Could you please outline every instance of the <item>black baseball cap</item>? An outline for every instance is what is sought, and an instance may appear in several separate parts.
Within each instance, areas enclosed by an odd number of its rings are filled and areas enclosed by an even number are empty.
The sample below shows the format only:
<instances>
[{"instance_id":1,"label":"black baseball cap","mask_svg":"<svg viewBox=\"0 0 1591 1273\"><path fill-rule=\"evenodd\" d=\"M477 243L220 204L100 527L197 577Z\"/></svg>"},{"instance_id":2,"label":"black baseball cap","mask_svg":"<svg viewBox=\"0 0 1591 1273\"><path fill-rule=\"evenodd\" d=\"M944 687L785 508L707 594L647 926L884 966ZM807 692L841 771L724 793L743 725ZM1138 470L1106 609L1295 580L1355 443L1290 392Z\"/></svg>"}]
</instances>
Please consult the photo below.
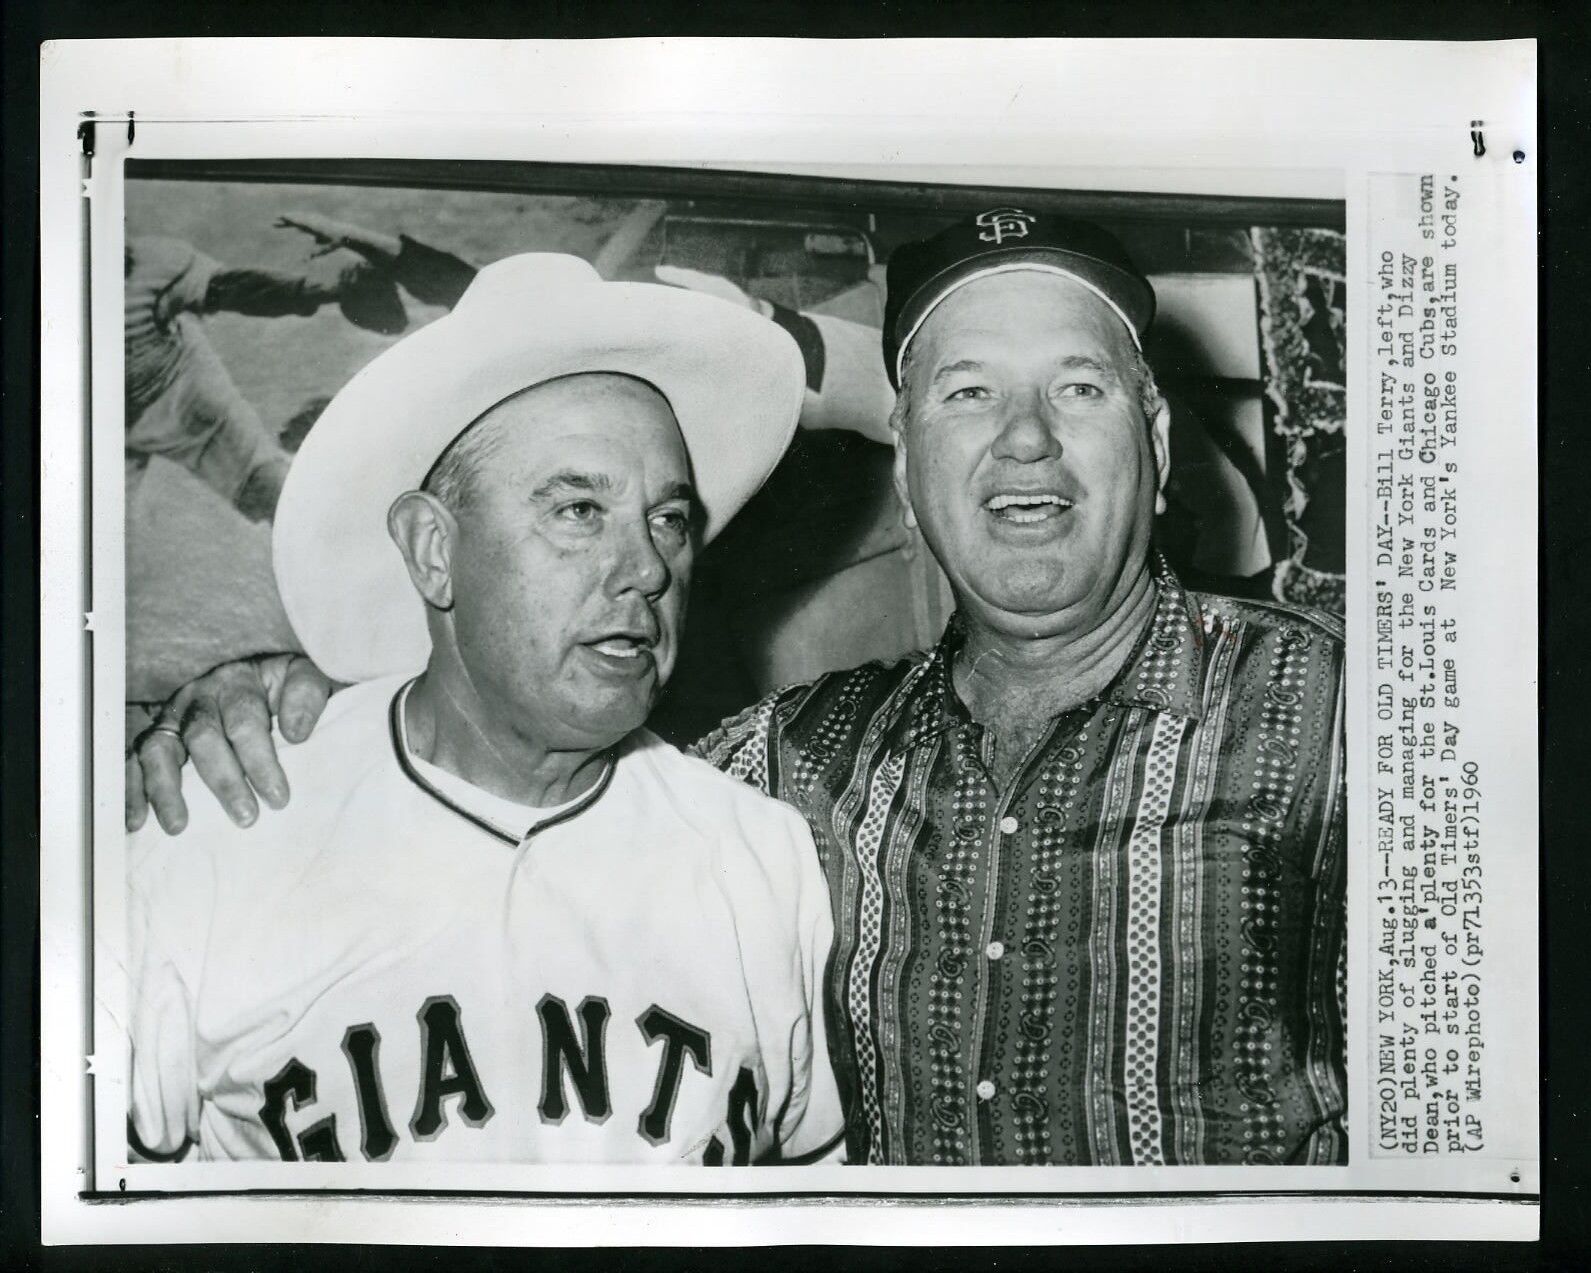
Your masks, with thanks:
<instances>
[{"instance_id":1,"label":"black baseball cap","mask_svg":"<svg viewBox=\"0 0 1591 1273\"><path fill-rule=\"evenodd\" d=\"M901 354L930 312L954 289L985 274L1020 268L1045 269L1071 277L1090 289L1115 310L1138 342L1155 315L1154 289L1113 236L1090 222L1007 206L991 209L954 224L926 240L901 245L892 253L887 268L887 298L883 332L883 352L890 383L898 389Z\"/></svg>"}]
</instances>

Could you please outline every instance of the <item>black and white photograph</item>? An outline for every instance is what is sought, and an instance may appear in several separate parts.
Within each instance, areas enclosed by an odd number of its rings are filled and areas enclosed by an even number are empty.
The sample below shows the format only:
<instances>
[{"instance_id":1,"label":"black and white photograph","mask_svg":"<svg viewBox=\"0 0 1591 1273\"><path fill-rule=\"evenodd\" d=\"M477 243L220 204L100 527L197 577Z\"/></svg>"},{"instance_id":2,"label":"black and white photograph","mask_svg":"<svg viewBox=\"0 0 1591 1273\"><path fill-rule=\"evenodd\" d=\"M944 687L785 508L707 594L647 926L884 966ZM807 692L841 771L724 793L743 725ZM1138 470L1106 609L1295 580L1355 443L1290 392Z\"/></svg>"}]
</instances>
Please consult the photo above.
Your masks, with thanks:
<instances>
[{"instance_id":1,"label":"black and white photograph","mask_svg":"<svg viewBox=\"0 0 1591 1273\"><path fill-rule=\"evenodd\" d=\"M1462 643L1491 640L1465 604L1481 561L1518 528L1477 543L1478 413L1492 392L1464 362L1485 282L1469 244L1502 215L1467 173L1279 153L1238 168L1245 133L1211 131L1208 162L1165 165L1175 134L1102 163L1110 138L1024 165L1019 133L998 156L811 161L797 139L753 157L685 128L685 160L637 142L533 143L499 120L485 142L348 143L310 117L274 134L200 115L191 129L155 115L85 125L91 446L92 851L85 863L90 1070L80 1096L87 1192L138 1209L409 1194L446 1198L834 1197L1350 1194L1414 1186L1535 1196L1534 1144L1498 1069L1533 1006L1508 997L1534 878L1498 882L1488 848L1525 814L1493 753L1530 719L1497 715Z\"/></svg>"},{"instance_id":2,"label":"black and white photograph","mask_svg":"<svg viewBox=\"0 0 1591 1273\"><path fill-rule=\"evenodd\" d=\"M1344 259L1341 204L698 178L620 169L317 168L313 184L128 164L126 316L130 907L133 986L129 1140L137 1158L727 1163L813 1159L904 1165L1327 1164L1345 1162L1342 624Z\"/></svg>"}]
</instances>

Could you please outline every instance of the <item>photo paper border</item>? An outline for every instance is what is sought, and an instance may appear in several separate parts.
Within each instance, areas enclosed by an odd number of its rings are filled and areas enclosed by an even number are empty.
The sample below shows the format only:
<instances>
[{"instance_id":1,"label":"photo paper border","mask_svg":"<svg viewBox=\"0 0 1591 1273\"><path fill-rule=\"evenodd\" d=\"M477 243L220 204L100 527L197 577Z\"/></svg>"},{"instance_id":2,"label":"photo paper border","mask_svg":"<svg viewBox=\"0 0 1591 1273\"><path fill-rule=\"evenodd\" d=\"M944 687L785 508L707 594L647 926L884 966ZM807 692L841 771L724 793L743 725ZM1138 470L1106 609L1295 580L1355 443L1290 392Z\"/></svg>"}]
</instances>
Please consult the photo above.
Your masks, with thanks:
<instances>
[{"instance_id":1,"label":"photo paper border","mask_svg":"<svg viewBox=\"0 0 1591 1273\"><path fill-rule=\"evenodd\" d=\"M91 1131L78 1096L87 1025L95 1084L115 1085L115 993L121 888L120 774L121 546L121 450L82 435L84 383L93 384L92 427L101 439L119 436L121 401L121 288L95 291L89 341L71 340L87 314L81 223L91 207L93 260L120 257L120 161L128 155L502 158L698 167L991 185L1347 198L1349 278L1367 278L1365 178L1370 171L1425 171L1470 158L1469 118L1492 120L1494 150L1522 149L1530 197L1506 207L1506 245L1533 265L1534 46L1522 43L1466 46L1053 41L740 42L728 59L721 41L510 45L469 42L207 41L96 42L45 47L41 137L45 320L43 774L74 772L94 736L99 780L85 790L45 781L42 854L45 1238L148 1241L144 1220L198 1206L207 1236L237 1206L239 1240L269 1236L263 1218L291 1204L280 1198L144 1198L132 1171L112 1184L70 1160ZM872 1234L886 1215L906 1222L893 1240L973 1240L990 1214L1028 1216L1048 1238L1011 1221L1010 1241L1045 1241L1098 1222L1140 1239L1152 1230L1141 1201L1077 1200L1076 1194L1158 1192L1175 1228L1206 1212L1269 1220L1291 1208L1332 1208L1331 1237L1362 1198L1279 1199L1255 1212L1240 1197L1252 1191L1360 1193L1401 1188L1427 1195L1475 1189L1475 1159L1439 1164L1378 1163L1364 1155L1367 1057L1350 1041L1349 1168L866 1168L864 1187L855 1168L762 1168L745 1185L761 1240L842 1240L840 1216L864 1216L858 1232ZM540 1216L609 1206L615 1233L640 1217L693 1243L736 1230L701 1200L652 1198L703 1190L672 1169L597 1169L606 1199L526 1202ZM1533 1225L1538 1166L1532 1157L1484 1204L1453 1200L1403 1204L1452 1237L1457 1207L1516 1237ZM1349 478L1350 687L1363 684L1363 593L1365 488ZM1366 799L1350 796L1350 933L1365 903ZM1363 383L1349 382L1350 473L1364 473L1367 415ZM94 113L88 204L76 196L85 166L77 129L88 101L130 103L126 112ZM206 1165L244 1190L280 1188L273 1164ZM1365 287L1349 286L1350 366L1365 366ZM346 1215L351 1231L365 1228L374 1199L319 1196L307 1209ZM600 69L602 82L631 84L634 100L594 109L577 87ZM482 1196L464 1204L425 1200L419 1216L495 1214L502 1203ZM529 1190L570 1168L486 1168L497 1193L505 1173ZM966 1217L966 1239L947 1239L922 1203L953 1197L945 1212ZM418 73L440 87L427 112L407 110L403 84ZM1363 773L1366 733L1363 701L1350 716L1350 772ZM1350 1023L1362 1017L1364 960L1350 956ZM84 932L88 875L117 886L97 891L92 944ZM84 613L99 681L91 687L78 639ZM809 1210L829 1237L785 1237ZM1152 79L1166 90L1151 101L1123 86ZM101 830L91 863L82 856L88 825ZM83 474L91 472L95 500L82 506ZM1067 155L1068 163L1031 163L1033 153ZM291 96L272 70L292 64ZM381 1193L405 1188L384 1167ZM503 1240L539 1242L552 1226ZM1284 122L1274 116L1278 95L1292 106ZM79 565L93 533L92 574ZM91 1000L88 962L104 984ZM1528 1104L1534 1130L1534 1066Z\"/></svg>"}]
</instances>

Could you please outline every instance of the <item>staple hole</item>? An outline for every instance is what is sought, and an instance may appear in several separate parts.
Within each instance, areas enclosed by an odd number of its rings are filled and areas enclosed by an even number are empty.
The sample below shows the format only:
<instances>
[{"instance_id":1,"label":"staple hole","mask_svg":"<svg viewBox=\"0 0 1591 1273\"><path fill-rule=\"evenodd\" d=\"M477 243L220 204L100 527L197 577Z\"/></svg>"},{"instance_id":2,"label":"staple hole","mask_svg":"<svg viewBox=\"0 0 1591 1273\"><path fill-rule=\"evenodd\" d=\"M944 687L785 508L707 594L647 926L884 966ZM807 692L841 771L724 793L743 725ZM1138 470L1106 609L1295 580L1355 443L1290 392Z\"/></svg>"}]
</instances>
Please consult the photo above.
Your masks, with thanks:
<instances>
[{"instance_id":1,"label":"staple hole","mask_svg":"<svg viewBox=\"0 0 1591 1273\"><path fill-rule=\"evenodd\" d=\"M1512 152L1513 161L1517 164L1521 164L1526 160L1526 155L1523 150L1517 149Z\"/></svg>"},{"instance_id":2,"label":"staple hole","mask_svg":"<svg viewBox=\"0 0 1591 1273\"><path fill-rule=\"evenodd\" d=\"M1517 1169L1510 1170L1509 1177L1510 1182L1516 1184L1520 1183L1521 1178L1520 1173Z\"/></svg>"}]
</instances>

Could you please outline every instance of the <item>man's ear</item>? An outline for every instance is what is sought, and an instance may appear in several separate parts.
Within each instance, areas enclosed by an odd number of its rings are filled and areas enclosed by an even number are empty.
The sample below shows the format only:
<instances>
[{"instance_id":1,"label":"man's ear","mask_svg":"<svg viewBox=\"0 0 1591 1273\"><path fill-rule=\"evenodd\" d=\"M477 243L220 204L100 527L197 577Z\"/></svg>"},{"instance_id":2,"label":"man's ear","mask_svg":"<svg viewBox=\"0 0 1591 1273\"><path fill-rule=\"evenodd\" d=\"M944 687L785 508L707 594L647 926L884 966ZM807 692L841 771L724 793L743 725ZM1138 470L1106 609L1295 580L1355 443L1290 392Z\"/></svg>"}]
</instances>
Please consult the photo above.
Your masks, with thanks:
<instances>
[{"instance_id":1,"label":"man's ear","mask_svg":"<svg viewBox=\"0 0 1591 1273\"><path fill-rule=\"evenodd\" d=\"M1157 479L1155 511L1157 515L1163 514L1167 507L1164 493L1170 470L1170 454L1169 431L1171 418L1169 405L1163 398L1150 427L1156 467Z\"/></svg>"},{"instance_id":2,"label":"man's ear","mask_svg":"<svg viewBox=\"0 0 1591 1273\"><path fill-rule=\"evenodd\" d=\"M389 508L387 519L389 534L401 553L413 585L429 606L444 611L452 609L451 551L458 531L453 513L438 499L426 491L411 490L400 495Z\"/></svg>"},{"instance_id":3,"label":"man's ear","mask_svg":"<svg viewBox=\"0 0 1591 1273\"><path fill-rule=\"evenodd\" d=\"M893 483L902 511L903 518L908 529L916 529L918 524L912 507L906 475L907 465L907 444L905 434L905 413L902 403L897 405L890 418L890 427L894 450L892 473Z\"/></svg>"}]
</instances>

